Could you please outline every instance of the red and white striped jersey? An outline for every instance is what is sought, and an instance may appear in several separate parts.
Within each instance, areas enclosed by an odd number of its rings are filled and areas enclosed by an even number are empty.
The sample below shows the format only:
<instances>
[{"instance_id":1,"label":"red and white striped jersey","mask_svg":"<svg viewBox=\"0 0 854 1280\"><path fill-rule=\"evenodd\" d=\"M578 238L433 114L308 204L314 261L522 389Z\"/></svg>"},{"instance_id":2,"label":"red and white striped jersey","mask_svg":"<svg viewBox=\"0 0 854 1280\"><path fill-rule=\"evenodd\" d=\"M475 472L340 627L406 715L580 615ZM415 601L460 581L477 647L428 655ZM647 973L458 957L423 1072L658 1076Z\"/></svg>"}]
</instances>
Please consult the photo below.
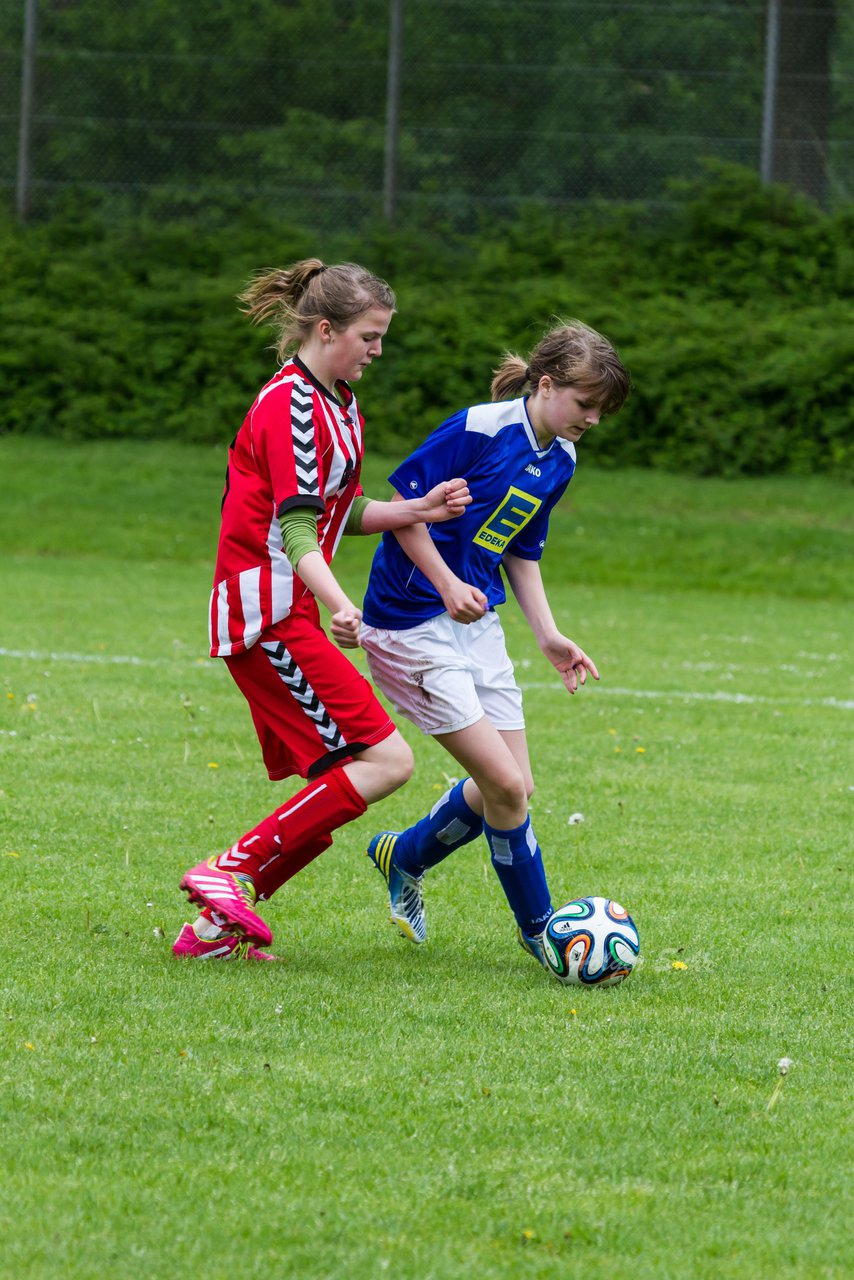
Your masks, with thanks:
<instances>
[{"instance_id":1,"label":"red and white striped jersey","mask_svg":"<svg viewBox=\"0 0 854 1280\"><path fill-rule=\"evenodd\" d=\"M363 420L350 387L342 382L337 385L344 404L319 384L298 357L292 358L260 391L230 448L222 508L222 518L209 616L211 656L230 656L251 647L266 628L299 610L313 609L313 597L296 574L283 549L279 517L292 506L310 507L318 511L318 542L326 563L331 562L353 501L361 492L359 480L363 450Z\"/></svg>"}]
</instances>

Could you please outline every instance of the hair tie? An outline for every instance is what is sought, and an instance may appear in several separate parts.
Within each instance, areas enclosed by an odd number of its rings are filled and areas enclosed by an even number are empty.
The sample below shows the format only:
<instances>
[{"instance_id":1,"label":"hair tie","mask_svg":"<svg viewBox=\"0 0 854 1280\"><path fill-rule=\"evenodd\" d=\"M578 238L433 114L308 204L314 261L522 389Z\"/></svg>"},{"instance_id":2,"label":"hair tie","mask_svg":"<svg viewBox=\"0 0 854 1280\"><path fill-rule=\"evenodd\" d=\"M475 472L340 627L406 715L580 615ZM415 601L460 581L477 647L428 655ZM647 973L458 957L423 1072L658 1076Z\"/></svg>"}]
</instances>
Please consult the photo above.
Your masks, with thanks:
<instances>
[{"instance_id":1,"label":"hair tie","mask_svg":"<svg viewBox=\"0 0 854 1280\"><path fill-rule=\"evenodd\" d=\"M526 366L525 371L525 381L530 382L531 380L531 371L529 366Z\"/></svg>"},{"instance_id":2,"label":"hair tie","mask_svg":"<svg viewBox=\"0 0 854 1280\"><path fill-rule=\"evenodd\" d=\"M330 268L326 265L321 265L321 266L312 270L307 276L305 281L306 287L310 284L312 280Z\"/></svg>"}]
</instances>

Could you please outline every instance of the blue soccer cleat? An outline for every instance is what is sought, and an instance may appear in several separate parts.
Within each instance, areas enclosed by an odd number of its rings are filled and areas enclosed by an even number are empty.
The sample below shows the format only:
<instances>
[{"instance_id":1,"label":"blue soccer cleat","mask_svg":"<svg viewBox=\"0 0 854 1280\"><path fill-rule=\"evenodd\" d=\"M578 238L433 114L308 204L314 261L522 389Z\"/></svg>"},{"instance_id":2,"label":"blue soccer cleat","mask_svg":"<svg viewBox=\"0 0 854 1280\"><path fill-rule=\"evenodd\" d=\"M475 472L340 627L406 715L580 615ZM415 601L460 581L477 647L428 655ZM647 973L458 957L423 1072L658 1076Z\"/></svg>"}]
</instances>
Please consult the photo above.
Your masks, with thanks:
<instances>
[{"instance_id":1,"label":"blue soccer cleat","mask_svg":"<svg viewBox=\"0 0 854 1280\"><path fill-rule=\"evenodd\" d=\"M546 963L543 947L543 934L533 935L528 935L523 932L521 927L517 927L517 940L519 944L526 952L532 956L544 967L548 967Z\"/></svg>"},{"instance_id":2,"label":"blue soccer cleat","mask_svg":"<svg viewBox=\"0 0 854 1280\"><path fill-rule=\"evenodd\" d=\"M385 880L389 891L390 917L402 935L417 944L424 943L426 936L426 920L421 889L423 876L415 877L401 870L394 861L394 848L400 832L385 831L378 834L371 840L365 852Z\"/></svg>"}]
</instances>

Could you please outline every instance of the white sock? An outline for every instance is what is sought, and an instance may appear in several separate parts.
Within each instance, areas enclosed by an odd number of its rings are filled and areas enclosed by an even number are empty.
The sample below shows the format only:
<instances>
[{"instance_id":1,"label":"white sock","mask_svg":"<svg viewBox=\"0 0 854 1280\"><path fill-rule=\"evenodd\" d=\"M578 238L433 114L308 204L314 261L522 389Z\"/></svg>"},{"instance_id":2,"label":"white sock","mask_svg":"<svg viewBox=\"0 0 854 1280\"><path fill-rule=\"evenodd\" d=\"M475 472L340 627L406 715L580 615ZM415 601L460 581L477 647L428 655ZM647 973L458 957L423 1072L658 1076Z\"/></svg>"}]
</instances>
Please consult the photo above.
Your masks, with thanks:
<instances>
[{"instance_id":1,"label":"white sock","mask_svg":"<svg viewBox=\"0 0 854 1280\"><path fill-rule=\"evenodd\" d=\"M218 925L202 916L199 916L192 926L194 932L200 940L214 940L222 936L224 930Z\"/></svg>"}]
</instances>

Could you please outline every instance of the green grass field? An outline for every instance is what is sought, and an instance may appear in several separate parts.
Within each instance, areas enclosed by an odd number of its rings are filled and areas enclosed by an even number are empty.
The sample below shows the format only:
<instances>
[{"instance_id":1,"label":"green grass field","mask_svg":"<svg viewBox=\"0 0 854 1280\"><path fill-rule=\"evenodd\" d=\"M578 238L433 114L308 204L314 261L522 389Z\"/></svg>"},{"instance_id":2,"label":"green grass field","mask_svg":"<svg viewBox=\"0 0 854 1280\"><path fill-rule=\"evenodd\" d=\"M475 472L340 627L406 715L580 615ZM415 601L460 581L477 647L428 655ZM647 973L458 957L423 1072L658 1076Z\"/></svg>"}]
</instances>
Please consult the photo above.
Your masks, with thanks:
<instances>
[{"instance_id":1,"label":"green grass field","mask_svg":"<svg viewBox=\"0 0 854 1280\"><path fill-rule=\"evenodd\" d=\"M245 705L223 666L206 659L206 611L225 451L164 445L65 445L1 439L0 610L0 856L6 905L2 965L0 1274L19 1280L91 1280L210 1274L344 1280L633 1276L634 1280L779 1280L852 1275L851 807L854 796L850 628L852 526L850 492L828 480L709 481L582 467L553 525L544 570L556 616L598 662L603 681L570 700L509 605L505 624L525 696L537 788L532 807L556 902L584 893L612 894L630 909L640 929L644 964L616 990L563 990L521 952L482 841L460 852L427 880L428 944L418 949L399 939L386 918L383 884L361 853L373 831L414 821L445 787L450 758L402 724L417 756L413 782L350 827L266 909L284 965L178 963L169 948L186 912L176 884L188 863L224 847L297 788L267 781ZM366 577L371 540L347 539L336 566L354 593ZM384 467L374 463L365 487L381 495Z\"/></svg>"}]
</instances>

